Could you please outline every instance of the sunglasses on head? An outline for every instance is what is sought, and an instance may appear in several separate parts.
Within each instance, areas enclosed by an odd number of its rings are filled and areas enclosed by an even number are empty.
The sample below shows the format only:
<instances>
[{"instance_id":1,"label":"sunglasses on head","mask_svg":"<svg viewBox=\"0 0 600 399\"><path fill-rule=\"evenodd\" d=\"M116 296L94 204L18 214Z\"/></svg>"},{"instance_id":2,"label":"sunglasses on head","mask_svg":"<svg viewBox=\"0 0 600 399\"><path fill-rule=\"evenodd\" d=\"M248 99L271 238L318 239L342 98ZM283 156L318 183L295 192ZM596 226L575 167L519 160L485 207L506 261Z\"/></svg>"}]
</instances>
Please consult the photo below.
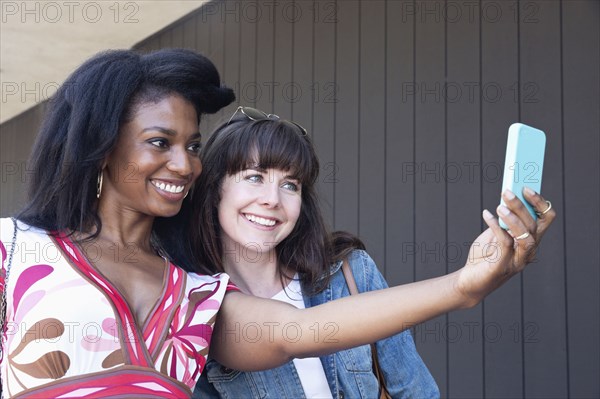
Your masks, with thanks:
<instances>
[{"instance_id":1,"label":"sunglasses on head","mask_svg":"<svg viewBox=\"0 0 600 399\"><path fill-rule=\"evenodd\" d=\"M230 118L227 124L228 125L239 111L249 119L253 121L267 120L269 119L273 120L277 120L285 124L292 125L300 130L300 136L307 136L307 130L299 124L292 121L281 119L278 115L272 114L268 114L260 110L251 107L247 107L239 106Z\"/></svg>"}]
</instances>

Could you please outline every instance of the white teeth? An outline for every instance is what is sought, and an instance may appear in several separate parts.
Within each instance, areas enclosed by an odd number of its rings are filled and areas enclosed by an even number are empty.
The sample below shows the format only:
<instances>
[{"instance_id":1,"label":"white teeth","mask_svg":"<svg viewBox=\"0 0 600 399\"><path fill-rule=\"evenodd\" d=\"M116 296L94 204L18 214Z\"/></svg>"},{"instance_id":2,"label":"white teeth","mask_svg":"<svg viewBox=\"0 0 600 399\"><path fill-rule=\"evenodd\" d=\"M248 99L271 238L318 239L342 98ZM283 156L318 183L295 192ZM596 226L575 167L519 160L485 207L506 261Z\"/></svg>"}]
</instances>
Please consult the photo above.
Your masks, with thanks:
<instances>
[{"instance_id":1,"label":"white teeth","mask_svg":"<svg viewBox=\"0 0 600 399\"><path fill-rule=\"evenodd\" d=\"M260 217L254 215L246 214L246 218L252 222L262 225L267 226L273 226L277 223L276 222L275 220L267 219Z\"/></svg>"},{"instance_id":2,"label":"white teeth","mask_svg":"<svg viewBox=\"0 0 600 399\"><path fill-rule=\"evenodd\" d=\"M185 186L179 186L168 184L166 184L162 182L158 182L152 181L153 184L158 188L164 191L166 191L172 193L180 193L184 190Z\"/></svg>"}]
</instances>

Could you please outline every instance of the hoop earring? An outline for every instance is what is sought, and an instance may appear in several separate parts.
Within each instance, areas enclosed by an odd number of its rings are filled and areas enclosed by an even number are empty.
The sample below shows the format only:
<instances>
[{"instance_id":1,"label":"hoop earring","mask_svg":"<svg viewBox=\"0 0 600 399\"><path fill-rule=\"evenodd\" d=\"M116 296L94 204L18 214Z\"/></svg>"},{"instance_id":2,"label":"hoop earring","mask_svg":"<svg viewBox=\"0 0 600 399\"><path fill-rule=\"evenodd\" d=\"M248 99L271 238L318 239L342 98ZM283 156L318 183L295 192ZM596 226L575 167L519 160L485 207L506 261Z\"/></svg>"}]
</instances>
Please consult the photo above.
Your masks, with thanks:
<instances>
[{"instance_id":1,"label":"hoop earring","mask_svg":"<svg viewBox=\"0 0 600 399\"><path fill-rule=\"evenodd\" d=\"M99 199L101 195L103 183L103 168L99 173L97 179L97 198Z\"/></svg>"}]
</instances>

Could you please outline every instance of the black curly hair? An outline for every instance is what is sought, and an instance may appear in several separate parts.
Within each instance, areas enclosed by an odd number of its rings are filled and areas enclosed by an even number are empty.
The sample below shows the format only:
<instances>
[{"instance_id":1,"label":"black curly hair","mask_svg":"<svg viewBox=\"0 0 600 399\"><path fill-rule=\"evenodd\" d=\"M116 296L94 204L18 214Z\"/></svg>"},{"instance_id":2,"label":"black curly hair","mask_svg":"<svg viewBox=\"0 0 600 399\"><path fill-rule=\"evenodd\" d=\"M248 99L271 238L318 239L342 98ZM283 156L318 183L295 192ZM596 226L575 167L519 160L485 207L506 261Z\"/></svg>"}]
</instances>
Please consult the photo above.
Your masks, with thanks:
<instances>
[{"instance_id":1,"label":"black curly hair","mask_svg":"<svg viewBox=\"0 0 600 399\"><path fill-rule=\"evenodd\" d=\"M28 199L18 218L28 224L50 231L92 231L91 238L98 235L102 227L97 211L96 187L98 174L104 161L117 142L121 126L132 118L139 106L146 103L156 103L171 95L180 95L195 107L199 119L204 113L214 113L234 101L235 95L231 89L222 85L218 71L210 60L194 51L181 49L162 49L148 54L141 54L131 50L113 50L100 53L88 60L75 70L52 98L33 149L29 163L32 174L28 191ZM165 235L178 230L165 219L155 221L154 231L155 239L160 242Z\"/></svg>"}]
</instances>

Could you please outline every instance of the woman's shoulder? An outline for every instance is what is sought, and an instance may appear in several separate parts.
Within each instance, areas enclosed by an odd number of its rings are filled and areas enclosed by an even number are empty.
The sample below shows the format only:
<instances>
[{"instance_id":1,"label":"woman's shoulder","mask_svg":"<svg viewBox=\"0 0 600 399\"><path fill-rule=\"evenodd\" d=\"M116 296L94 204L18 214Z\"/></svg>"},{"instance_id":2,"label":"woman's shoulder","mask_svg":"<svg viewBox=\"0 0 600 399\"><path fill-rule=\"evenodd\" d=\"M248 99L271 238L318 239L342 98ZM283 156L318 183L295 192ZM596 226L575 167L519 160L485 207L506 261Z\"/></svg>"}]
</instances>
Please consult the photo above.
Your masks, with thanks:
<instances>
[{"instance_id":1,"label":"woman's shoulder","mask_svg":"<svg viewBox=\"0 0 600 399\"><path fill-rule=\"evenodd\" d=\"M371 270L376 267L375 261L371 257L366 250L359 249L355 249L350 253L348 257L348 261L350 265L353 269L356 268L368 269Z\"/></svg>"},{"instance_id":2,"label":"woman's shoulder","mask_svg":"<svg viewBox=\"0 0 600 399\"><path fill-rule=\"evenodd\" d=\"M355 249L346 257L353 275L360 292L365 291L369 291L375 289L379 289L387 287L385 280L371 256L365 250ZM334 276L333 281L342 284L346 284L341 268L342 262L341 260L331 269Z\"/></svg>"},{"instance_id":3,"label":"woman's shoulder","mask_svg":"<svg viewBox=\"0 0 600 399\"><path fill-rule=\"evenodd\" d=\"M341 268L344 260L347 260L353 272L356 270L370 269L377 268L373 260L366 250L358 249L354 249L343 259L341 259L331 264L330 271L331 276L339 271L341 274Z\"/></svg>"}]
</instances>

